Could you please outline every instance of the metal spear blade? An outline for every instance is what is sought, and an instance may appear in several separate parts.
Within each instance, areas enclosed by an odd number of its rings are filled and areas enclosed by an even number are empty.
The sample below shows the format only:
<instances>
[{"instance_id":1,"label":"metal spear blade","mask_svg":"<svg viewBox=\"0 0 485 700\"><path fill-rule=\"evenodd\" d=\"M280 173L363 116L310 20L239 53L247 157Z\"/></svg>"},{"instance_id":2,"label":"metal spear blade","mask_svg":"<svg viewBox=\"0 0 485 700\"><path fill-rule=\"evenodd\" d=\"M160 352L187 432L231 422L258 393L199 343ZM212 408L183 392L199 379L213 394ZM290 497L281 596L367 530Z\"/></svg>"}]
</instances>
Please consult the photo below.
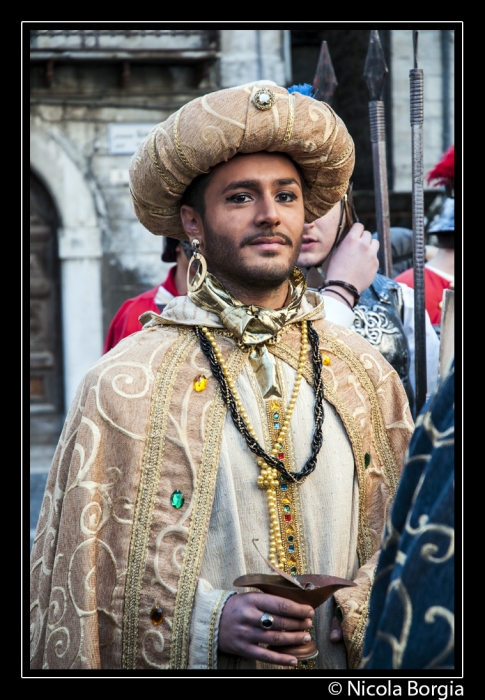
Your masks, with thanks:
<instances>
[{"instance_id":1,"label":"metal spear blade","mask_svg":"<svg viewBox=\"0 0 485 700\"><path fill-rule=\"evenodd\" d=\"M330 104L336 88L338 84L334 71L327 43L326 41L322 41L322 43L313 84L316 93L315 98Z\"/></svg>"},{"instance_id":2,"label":"metal spear blade","mask_svg":"<svg viewBox=\"0 0 485 700\"><path fill-rule=\"evenodd\" d=\"M379 35L377 30L371 30L368 50L364 70L364 76L370 95L370 100L373 101L381 100L385 78L388 72L388 69L385 61L384 54L380 40Z\"/></svg>"}]
</instances>

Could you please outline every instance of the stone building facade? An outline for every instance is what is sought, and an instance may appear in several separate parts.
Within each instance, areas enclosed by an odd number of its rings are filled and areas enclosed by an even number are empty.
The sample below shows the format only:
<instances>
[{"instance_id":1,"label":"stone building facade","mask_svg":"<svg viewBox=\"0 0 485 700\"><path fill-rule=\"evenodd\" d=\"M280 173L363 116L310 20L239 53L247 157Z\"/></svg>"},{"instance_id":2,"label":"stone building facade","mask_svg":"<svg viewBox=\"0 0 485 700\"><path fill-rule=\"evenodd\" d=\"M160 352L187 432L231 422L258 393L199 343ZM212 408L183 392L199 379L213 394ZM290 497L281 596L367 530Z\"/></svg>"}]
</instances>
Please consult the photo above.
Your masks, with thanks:
<instances>
[{"instance_id":1,"label":"stone building facade","mask_svg":"<svg viewBox=\"0 0 485 700\"><path fill-rule=\"evenodd\" d=\"M28 27L30 46L30 108L31 412L34 440L54 439L83 374L101 356L103 340L112 317L124 300L161 282L169 267L161 262L162 241L143 228L134 215L128 190L128 165L133 151L150 128L192 98L211 91L266 78L287 86L295 82L312 82L321 41L327 40L339 83L332 106L342 116L357 143L357 165L354 184L362 209L370 218L360 217L369 228L372 224L372 168L369 160L367 92L362 75L370 30L337 30L243 29L48 29L41 25ZM411 166L409 111L409 71L413 66L411 29L380 31L390 75L384 96L388 118L388 154L391 200L397 202L394 221L391 201L391 225L399 225L410 216ZM453 140L454 31L432 29L419 32L419 64L425 76L424 171L430 169Z\"/></svg>"}]
</instances>

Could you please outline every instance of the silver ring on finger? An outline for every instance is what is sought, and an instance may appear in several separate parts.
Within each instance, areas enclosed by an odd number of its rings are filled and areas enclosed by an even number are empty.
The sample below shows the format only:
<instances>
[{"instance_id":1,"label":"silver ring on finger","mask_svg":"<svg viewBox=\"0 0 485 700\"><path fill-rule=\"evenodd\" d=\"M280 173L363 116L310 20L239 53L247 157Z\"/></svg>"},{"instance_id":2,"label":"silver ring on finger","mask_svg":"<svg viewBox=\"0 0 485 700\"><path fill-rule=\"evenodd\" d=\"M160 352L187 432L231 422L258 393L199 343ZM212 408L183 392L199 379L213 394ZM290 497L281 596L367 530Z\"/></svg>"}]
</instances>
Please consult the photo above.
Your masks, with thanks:
<instances>
[{"instance_id":1,"label":"silver ring on finger","mask_svg":"<svg viewBox=\"0 0 485 700\"><path fill-rule=\"evenodd\" d=\"M261 629L265 630L269 630L273 627L274 623L274 619L273 616L268 613L265 613L261 616L260 621L260 625Z\"/></svg>"}]
</instances>

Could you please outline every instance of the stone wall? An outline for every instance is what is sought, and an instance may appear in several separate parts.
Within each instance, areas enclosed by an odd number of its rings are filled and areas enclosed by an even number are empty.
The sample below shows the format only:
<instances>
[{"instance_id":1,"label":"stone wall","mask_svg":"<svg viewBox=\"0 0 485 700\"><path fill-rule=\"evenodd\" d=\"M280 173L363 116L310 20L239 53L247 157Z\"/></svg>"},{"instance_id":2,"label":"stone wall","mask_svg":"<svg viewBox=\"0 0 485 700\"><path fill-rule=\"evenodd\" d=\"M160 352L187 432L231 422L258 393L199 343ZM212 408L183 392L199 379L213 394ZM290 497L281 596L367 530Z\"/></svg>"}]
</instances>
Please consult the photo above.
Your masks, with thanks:
<instances>
[{"instance_id":1,"label":"stone wall","mask_svg":"<svg viewBox=\"0 0 485 700\"><path fill-rule=\"evenodd\" d=\"M125 300L163 281L170 266L160 260L163 240L150 234L136 219L129 194L128 171L131 153L116 154L110 146L110 125L144 125L146 129L163 120L187 101L218 87L218 41L191 34L149 33L144 36L124 36L106 31L99 36L92 32L51 32L34 36L30 79L31 115L31 168L50 193L60 218L58 234L61 264L66 402L68 406L85 371L101 356L104 337L114 314ZM141 47L152 52L140 61L140 54L124 52L139 51Z\"/></svg>"},{"instance_id":2,"label":"stone wall","mask_svg":"<svg viewBox=\"0 0 485 700\"><path fill-rule=\"evenodd\" d=\"M454 31L447 30L443 37L442 30L418 30L418 67L423 70L424 113L423 134L423 167L425 175L437 163L448 146L454 143ZM392 107L393 189L397 191L410 191L412 186L411 136L410 118L409 73L413 67L413 54L412 31L408 30L392 30L391 35L392 69L391 74L392 98ZM443 109L443 98L447 93L449 97L448 110ZM449 123L447 129L443 119L448 111ZM447 130L449 134L449 140L446 144L443 137ZM443 40L448 41L448 51L444 50ZM448 52L448 62L443 64Z\"/></svg>"}]
</instances>

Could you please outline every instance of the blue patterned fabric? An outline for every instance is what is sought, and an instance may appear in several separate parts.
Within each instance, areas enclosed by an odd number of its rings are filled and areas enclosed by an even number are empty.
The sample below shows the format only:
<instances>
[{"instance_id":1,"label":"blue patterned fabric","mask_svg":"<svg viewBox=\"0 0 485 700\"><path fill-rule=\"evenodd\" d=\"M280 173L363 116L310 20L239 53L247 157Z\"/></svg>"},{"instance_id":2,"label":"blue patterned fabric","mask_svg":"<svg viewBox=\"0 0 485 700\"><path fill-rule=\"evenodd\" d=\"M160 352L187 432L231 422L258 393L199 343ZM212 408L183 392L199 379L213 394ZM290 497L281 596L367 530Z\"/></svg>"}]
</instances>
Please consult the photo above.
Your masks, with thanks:
<instances>
[{"instance_id":1,"label":"blue patterned fabric","mask_svg":"<svg viewBox=\"0 0 485 700\"><path fill-rule=\"evenodd\" d=\"M446 374L418 417L414 434L410 443L407 459L384 536L369 605L369 619L364 642L362 669L448 669L454 667L454 360Z\"/></svg>"}]
</instances>

